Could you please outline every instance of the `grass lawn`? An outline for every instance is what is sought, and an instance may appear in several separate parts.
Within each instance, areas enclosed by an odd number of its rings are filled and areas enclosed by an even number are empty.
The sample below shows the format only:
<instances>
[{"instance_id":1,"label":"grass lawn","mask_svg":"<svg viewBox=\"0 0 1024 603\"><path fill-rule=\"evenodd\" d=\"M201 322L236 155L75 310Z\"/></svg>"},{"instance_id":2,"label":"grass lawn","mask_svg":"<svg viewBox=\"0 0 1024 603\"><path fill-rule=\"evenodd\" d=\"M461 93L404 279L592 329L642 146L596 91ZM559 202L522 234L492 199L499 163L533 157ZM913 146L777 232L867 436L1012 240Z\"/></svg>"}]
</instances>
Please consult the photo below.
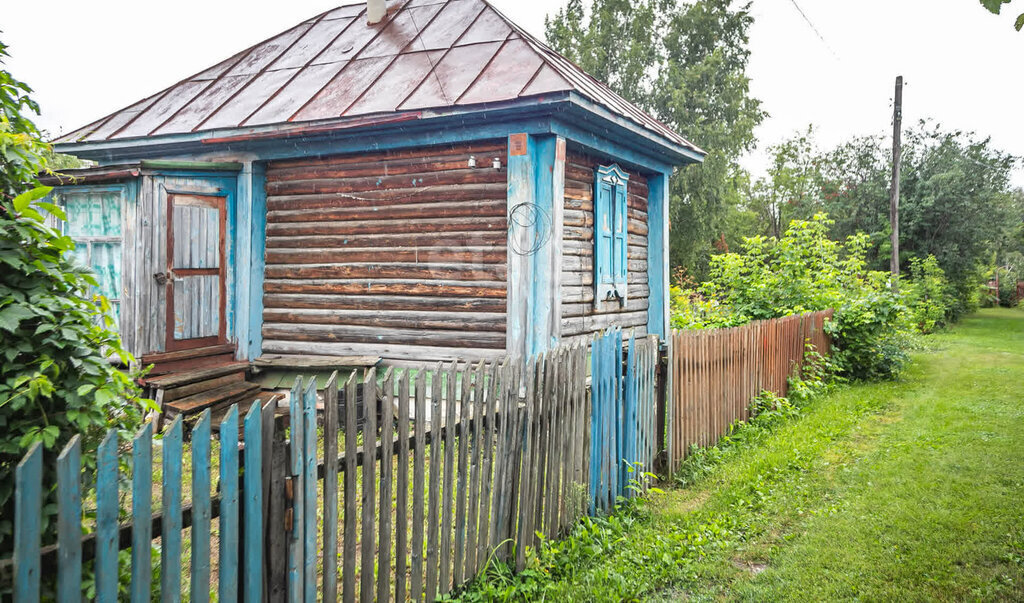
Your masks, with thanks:
<instances>
[{"instance_id":1,"label":"grass lawn","mask_svg":"<svg viewBox=\"0 0 1024 603\"><path fill-rule=\"evenodd\" d=\"M623 517L578 532L536 563L530 574L501 583L492 576L490 596L560 600L825 600L859 598L870 600L1024 600L1024 311L993 309L971 316L949 332L929 337L903 377L897 382L843 387L810 403L798 416L767 427L752 426L741 441L709 456L709 464L689 487L669 491Z\"/></svg>"}]
</instances>

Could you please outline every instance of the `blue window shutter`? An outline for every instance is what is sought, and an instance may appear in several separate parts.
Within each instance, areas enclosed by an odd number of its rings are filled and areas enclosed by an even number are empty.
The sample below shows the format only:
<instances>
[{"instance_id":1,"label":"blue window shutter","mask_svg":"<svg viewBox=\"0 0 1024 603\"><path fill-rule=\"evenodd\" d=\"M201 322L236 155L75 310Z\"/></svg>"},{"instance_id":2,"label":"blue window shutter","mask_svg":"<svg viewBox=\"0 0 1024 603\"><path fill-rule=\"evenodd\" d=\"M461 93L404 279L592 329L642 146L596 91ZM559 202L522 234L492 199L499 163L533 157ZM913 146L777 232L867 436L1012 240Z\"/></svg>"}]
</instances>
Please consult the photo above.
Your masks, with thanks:
<instances>
[{"instance_id":1,"label":"blue window shutter","mask_svg":"<svg viewBox=\"0 0 1024 603\"><path fill-rule=\"evenodd\" d=\"M614 199L615 203L614 212L615 216L614 225L613 259L614 267L613 274L615 288L619 298L624 301L627 293L627 247L628 241L627 182L621 181L616 185Z\"/></svg>"},{"instance_id":2,"label":"blue window shutter","mask_svg":"<svg viewBox=\"0 0 1024 603\"><path fill-rule=\"evenodd\" d=\"M596 174L594 188L594 240L595 306L614 298L624 304L626 298L628 233L627 196L628 175L616 165L598 167Z\"/></svg>"}]
</instances>

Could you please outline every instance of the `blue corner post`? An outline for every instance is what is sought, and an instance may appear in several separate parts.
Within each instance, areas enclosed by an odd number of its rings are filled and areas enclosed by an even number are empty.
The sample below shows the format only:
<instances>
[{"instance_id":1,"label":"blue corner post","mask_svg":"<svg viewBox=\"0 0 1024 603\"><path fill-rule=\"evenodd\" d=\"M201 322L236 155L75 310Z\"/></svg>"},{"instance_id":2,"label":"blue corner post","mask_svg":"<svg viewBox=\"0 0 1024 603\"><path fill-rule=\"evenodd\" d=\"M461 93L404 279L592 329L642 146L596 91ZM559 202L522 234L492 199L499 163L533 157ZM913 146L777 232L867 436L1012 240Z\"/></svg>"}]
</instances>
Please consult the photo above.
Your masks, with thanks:
<instances>
[{"instance_id":1,"label":"blue corner post","mask_svg":"<svg viewBox=\"0 0 1024 603\"><path fill-rule=\"evenodd\" d=\"M648 251L648 279L650 290L648 314L648 333L657 335L663 342L667 337L669 320L668 312L669 278L669 181L670 173L662 172L648 177L648 214L649 218Z\"/></svg>"},{"instance_id":2,"label":"blue corner post","mask_svg":"<svg viewBox=\"0 0 1024 603\"><path fill-rule=\"evenodd\" d=\"M553 135L539 136L521 133L510 135L508 149L509 278L507 352L513 356L530 357L553 348L559 342L561 305L560 299L564 197L565 139Z\"/></svg>"}]
</instances>

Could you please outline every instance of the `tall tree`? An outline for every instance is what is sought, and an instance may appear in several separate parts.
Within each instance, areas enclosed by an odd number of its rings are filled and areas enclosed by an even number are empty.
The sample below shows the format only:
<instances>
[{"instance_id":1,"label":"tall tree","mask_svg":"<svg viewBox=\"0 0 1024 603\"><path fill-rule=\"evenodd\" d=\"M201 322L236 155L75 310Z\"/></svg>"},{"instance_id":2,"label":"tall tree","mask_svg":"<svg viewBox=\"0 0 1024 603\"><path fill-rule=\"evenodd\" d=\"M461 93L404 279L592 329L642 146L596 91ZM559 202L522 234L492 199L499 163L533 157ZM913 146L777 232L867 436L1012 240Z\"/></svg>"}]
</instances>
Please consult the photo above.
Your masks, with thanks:
<instances>
[{"instance_id":1,"label":"tall tree","mask_svg":"<svg viewBox=\"0 0 1024 603\"><path fill-rule=\"evenodd\" d=\"M570 0L568 6L546 22L548 43L620 93L709 152L704 164L675 174L670 185L671 263L699 275L704 273L713 244L721 237L729 208L738 203L745 175L736 160L755 145L754 129L765 117L758 100L751 97L746 69L749 60L748 31L753 20L747 4L735 8L730 0L697 0L691 4L671 0L594 0L586 7L582 0Z\"/></svg>"},{"instance_id":2,"label":"tall tree","mask_svg":"<svg viewBox=\"0 0 1024 603\"><path fill-rule=\"evenodd\" d=\"M906 131L901 179L901 257L904 270L914 261L933 255L951 282L962 305L968 301L980 277L981 268L991 264L992 253L1008 253L1015 248L1015 236L1020 237L1024 209L1019 192L1012 191L1009 177L1018 160L994 148L989 140L924 122ZM820 152L806 134L772 147L773 161L768 176L757 183L748 211L753 212L760 205L774 203L783 222L821 211L835 218L832 236L840 240L860 232L868 234L873 244L868 259L873 268L884 271L889 262L889 148L882 136L856 137L828 151ZM754 235L774 228L773 220L762 221Z\"/></svg>"}]
</instances>

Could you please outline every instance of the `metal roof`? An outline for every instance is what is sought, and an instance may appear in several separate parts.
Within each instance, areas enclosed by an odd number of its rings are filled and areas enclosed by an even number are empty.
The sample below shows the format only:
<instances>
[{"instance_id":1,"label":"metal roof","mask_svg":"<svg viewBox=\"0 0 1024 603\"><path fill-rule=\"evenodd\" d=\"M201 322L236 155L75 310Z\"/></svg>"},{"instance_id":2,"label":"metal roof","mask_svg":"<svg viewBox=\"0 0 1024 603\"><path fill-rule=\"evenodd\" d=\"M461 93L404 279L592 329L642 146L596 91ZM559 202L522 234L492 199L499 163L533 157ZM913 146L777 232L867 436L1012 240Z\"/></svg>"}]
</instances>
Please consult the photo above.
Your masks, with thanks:
<instances>
[{"instance_id":1,"label":"metal roof","mask_svg":"<svg viewBox=\"0 0 1024 603\"><path fill-rule=\"evenodd\" d=\"M364 3L341 6L299 24L177 84L58 139L57 143L93 142L325 120L386 113L469 106L562 92L575 92L675 144L700 152L697 147L623 98L507 19L485 0L401 0L390 7L386 19L377 25L367 25Z\"/></svg>"}]
</instances>

